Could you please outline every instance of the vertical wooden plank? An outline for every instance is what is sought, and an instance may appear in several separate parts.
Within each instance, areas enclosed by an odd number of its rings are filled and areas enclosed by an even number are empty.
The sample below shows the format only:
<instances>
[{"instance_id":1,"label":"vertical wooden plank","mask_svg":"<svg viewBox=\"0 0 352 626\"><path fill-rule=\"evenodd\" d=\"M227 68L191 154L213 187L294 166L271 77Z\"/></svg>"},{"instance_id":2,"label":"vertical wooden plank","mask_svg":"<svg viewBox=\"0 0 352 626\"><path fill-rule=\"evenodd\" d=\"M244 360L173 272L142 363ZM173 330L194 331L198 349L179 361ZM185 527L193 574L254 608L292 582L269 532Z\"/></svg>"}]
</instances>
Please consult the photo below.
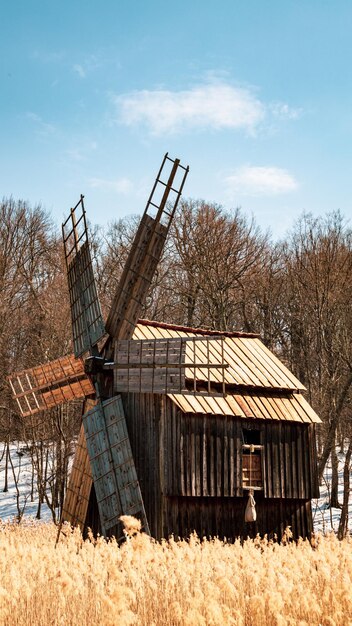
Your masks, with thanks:
<instances>
[{"instance_id":1,"label":"vertical wooden plank","mask_svg":"<svg viewBox=\"0 0 352 626\"><path fill-rule=\"evenodd\" d=\"M285 488L284 492L286 498L292 498L292 484L293 480L292 473L292 467L294 460L292 456L291 445L292 438L291 437L292 428L290 423L283 423L282 428L284 435L284 443L285 465Z\"/></svg>"},{"instance_id":2,"label":"vertical wooden plank","mask_svg":"<svg viewBox=\"0 0 352 626\"><path fill-rule=\"evenodd\" d=\"M313 528L312 513L311 502L309 499L305 504L305 509L307 524L306 532L306 536L310 537L313 532Z\"/></svg>"},{"instance_id":3,"label":"vertical wooden plank","mask_svg":"<svg viewBox=\"0 0 352 626\"><path fill-rule=\"evenodd\" d=\"M190 452L190 468L191 474L190 478L191 482L191 495L194 496L196 495L196 461L195 438L195 417L193 414L189 419L189 425L190 429L189 430Z\"/></svg>"},{"instance_id":4,"label":"vertical wooden plank","mask_svg":"<svg viewBox=\"0 0 352 626\"><path fill-rule=\"evenodd\" d=\"M166 443L166 451L173 450L175 451L175 456L171 458L171 484L169 484L168 495L173 494L180 494L179 480L180 472L180 442L177 433L177 414L176 407L168 397L164 419L168 419L169 414L172 421L171 435L171 440Z\"/></svg>"},{"instance_id":5,"label":"vertical wooden plank","mask_svg":"<svg viewBox=\"0 0 352 626\"><path fill-rule=\"evenodd\" d=\"M223 421L221 417L216 418L215 416L216 430L216 495L219 497L223 495L223 459L222 449L223 427Z\"/></svg>"},{"instance_id":6,"label":"vertical wooden plank","mask_svg":"<svg viewBox=\"0 0 352 626\"><path fill-rule=\"evenodd\" d=\"M216 438L214 424L215 419L211 416L209 416L209 421L211 426L209 439L210 455L210 493L211 497L216 495L216 486L215 463L215 452Z\"/></svg>"},{"instance_id":7,"label":"vertical wooden plank","mask_svg":"<svg viewBox=\"0 0 352 626\"><path fill-rule=\"evenodd\" d=\"M158 432L158 442L157 450L159 458L159 472L158 470L160 485L160 492L157 515L157 528L158 536L162 531L163 521L165 512L164 505L165 492L167 492L167 486L170 479L170 470L168 464L168 454L164 454L165 450L167 450L167 444L170 440L170 435L169 420L167 420L165 425L165 406L168 399L165 397L160 397L160 405L159 428L156 432Z\"/></svg>"},{"instance_id":8,"label":"vertical wooden plank","mask_svg":"<svg viewBox=\"0 0 352 626\"><path fill-rule=\"evenodd\" d=\"M310 463L309 456L310 458L309 441L309 436L308 429L305 424L303 428L303 444L302 467L302 471L304 483L305 487L304 488L307 495L308 493L310 498Z\"/></svg>"},{"instance_id":9,"label":"vertical wooden plank","mask_svg":"<svg viewBox=\"0 0 352 626\"><path fill-rule=\"evenodd\" d=\"M180 434L180 484L181 486L180 493L182 496L187 495L185 484L185 471L186 473L185 464L185 458L184 441L184 437L183 433L180 428L179 430ZM178 414L179 420L180 422L180 414Z\"/></svg>"},{"instance_id":10,"label":"vertical wooden plank","mask_svg":"<svg viewBox=\"0 0 352 626\"><path fill-rule=\"evenodd\" d=\"M279 454L280 442L280 434L279 423L273 423L271 428L272 434L272 465L273 487L273 492L274 497L279 498L281 497L281 487L280 464L280 458Z\"/></svg>"},{"instance_id":11,"label":"vertical wooden plank","mask_svg":"<svg viewBox=\"0 0 352 626\"><path fill-rule=\"evenodd\" d=\"M202 496L209 496L208 489L208 484L207 461L208 452L207 439L207 416L203 415L202 420Z\"/></svg>"},{"instance_id":12,"label":"vertical wooden plank","mask_svg":"<svg viewBox=\"0 0 352 626\"><path fill-rule=\"evenodd\" d=\"M190 437L191 430L189 421L188 417L183 416L184 425L186 434L187 450L187 495L190 496L192 495L192 456L191 435Z\"/></svg>"},{"instance_id":13,"label":"vertical wooden plank","mask_svg":"<svg viewBox=\"0 0 352 626\"><path fill-rule=\"evenodd\" d=\"M156 495L153 499L153 517L155 521L161 519L163 513L162 509L163 501L163 488L161 470L162 469L159 464L161 441L159 437L160 421L160 412L156 413L155 406L155 398L157 397L152 394L147 394L148 411L147 413L149 450L146 450L145 456L151 455L150 456L149 462L157 484L159 485ZM162 454L164 469L165 472L165 461L168 461L167 455ZM158 399L162 404L165 400L165 396ZM166 466L166 472L168 469Z\"/></svg>"},{"instance_id":14,"label":"vertical wooden plank","mask_svg":"<svg viewBox=\"0 0 352 626\"><path fill-rule=\"evenodd\" d=\"M298 491L298 498L305 498L307 497L305 489L305 484L303 472L303 445L304 447L303 438L303 429L300 424L297 428L297 469Z\"/></svg>"},{"instance_id":15,"label":"vertical wooden plank","mask_svg":"<svg viewBox=\"0 0 352 626\"><path fill-rule=\"evenodd\" d=\"M315 427L315 423L307 426L310 451L310 471L311 483L309 495L309 498L319 498L319 485L318 474L317 453L316 444Z\"/></svg>"},{"instance_id":16,"label":"vertical wooden plank","mask_svg":"<svg viewBox=\"0 0 352 626\"><path fill-rule=\"evenodd\" d=\"M201 416L197 415L195 416L196 422L195 445L196 461L195 459L196 475L196 484L195 488L196 496L202 496L202 490L201 486L202 482L202 474L201 451Z\"/></svg>"},{"instance_id":17,"label":"vertical wooden plank","mask_svg":"<svg viewBox=\"0 0 352 626\"><path fill-rule=\"evenodd\" d=\"M286 480L285 471L285 457L284 434L285 436L284 426L285 426L283 422L279 422L278 426L279 428L279 455L280 471L279 475L280 479L280 494L281 498L285 498L285 484Z\"/></svg>"},{"instance_id":18,"label":"vertical wooden plank","mask_svg":"<svg viewBox=\"0 0 352 626\"><path fill-rule=\"evenodd\" d=\"M207 415L205 425L206 423L206 440L207 462L207 495L210 496L212 495L211 484L211 474L212 470L211 455L211 419L209 415Z\"/></svg>"},{"instance_id":19,"label":"vertical wooden plank","mask_svg":"<svg viewBox=\"0 0 352 626\"><path fill-rule=\"evenodd\" d=\"M266 450L264 446L264 432L263 427L261 427L260 432L260 444L262 448L260 456L260 468L262 479L262 481L263 495L266 496L266 486L267 482L266 473L266 459L265 461Z\"/></svg>"},{"instance_id":20,"label":"vertical wooden plank","mask_svg":"<svg viewBox=\"0 0 352 626\"><path fill-rule=\"evenodd\" d=\"M168 455L167 471L166 475L166 461L165 464L165 479L164 496L168 496L172 493L177 493L177 472L180 473L179 443L176 439L175 432L176 425L175 420L175 409L168 397L164 397L162 415L164 422L164 440L158 444L164 446L164 458ZM174 450L171 456L167 450ZM156 394L155 398L159 398Z\"/></svg>"},{"instance_id":21,"label":"vertical wooden plank","mask_svg":"<svg viewBox=\"0 0 352 626\"><path fill-rule=\"evenodd\" d=\"M243 470L242 457L242 429L240 421L237 418L234 424L235 428L235 453L236 457L235 464L236 469L235 478L236 483L235 488L235 495L239 497L243 497L242 474Z\"/></svg>"},{"instance_id":22,"label":"vertical wooden plank","mask_svg":"<svg viewBox=\"0 0 352 626\"><path fill-rule=\"evenodd\" d=\"M262 427L261 436L261 443L263 446L262 458L263 474L263 490L264 496L268 498L271 497L270 492L270 481L271 477L270 472L270 467L268 462L268 458L271 454L270 449L270 442L267 441L267 433L266 424L264 423Z\"/></svg>"},{"instance_id":23,"label":"vertical wooden plank","mask_svg":"<svg viewBox=\"0 0 352 626\"><path fill-rule=\"evenodd\" d=\"M230 418L229 423L230 430L229 433L229 495L233 498L236 494L236 489L235 478L236 468L235 461L236 451L235 447L236 443L235 428L235 420L232 418Z\"/></svg>"},{"instance_id":24,"label":"vertical wooden plank","mask_svg":"<svg viewBox=\"0 0 352 626\"><path fill-rule=\"evenodd\" d=\"M223 419L223 496L229 496L229 447L228 443L229 439L229 434L228 432L230 419L225 416Z\"/></svg>"},{"instance_id":25,"label":"vertical wooden plank","mask_svg":"<svg viewBox=\"0 0 352 626\"><path fill-rule=\"evenodd\" d=\"M291 442L291 453L292 475L292 497L297 499L299 496L299 492L297 472L298 463L297 446L297 442L298 432L299 428L295 425L291 426L292 435Z\"/></svg>"}]
</instances>

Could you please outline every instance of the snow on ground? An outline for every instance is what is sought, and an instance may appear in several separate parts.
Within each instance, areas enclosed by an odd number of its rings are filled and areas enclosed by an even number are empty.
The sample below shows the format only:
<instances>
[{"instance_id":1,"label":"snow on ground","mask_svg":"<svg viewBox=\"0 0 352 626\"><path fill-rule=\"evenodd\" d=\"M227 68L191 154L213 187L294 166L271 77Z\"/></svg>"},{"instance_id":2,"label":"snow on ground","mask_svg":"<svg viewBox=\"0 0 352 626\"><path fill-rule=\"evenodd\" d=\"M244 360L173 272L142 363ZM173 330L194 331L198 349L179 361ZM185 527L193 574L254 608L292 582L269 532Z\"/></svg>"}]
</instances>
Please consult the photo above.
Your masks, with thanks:
<instances>
[{"instance_id":1,"label":"snow on ground","mask_svg":"<svg viewBox=\"0 0 352 626\"><path fill-rule=\"evenodd\" d=\"M319 531L325 533L332 530L337 533L341 512L338 508L329 509L329 496L332 473L330 459L325 470L323 483L320 487L320 499L312 501L313 522L315 531ZM339 479L339 501L342 505L343 499L343 479L344 457L343 453L338 453L339 467L338 465ZM348 527L350 532L352 532L352 475L351 477L352 468L350 468L350 495L349 504Z\"/></svg>"},{"instance_id":2,"label":"snow on ground","mask_svg":"<svg viewBox=\"0 0 352 626\"><path fill-rule=\"evenodd\" d=\"M10 521L15 519L18 515L18 509L23 510L25 517L35 517L37 512L38 502L38 492L35 485L35 476L34 483L33 499L31 498L32 486L32 466L31 459L25 444L19 443L14 443L10 444L10 453L13 466L9 463L8 476L8 491L4 493L5 477L5 455L4 450L5 444L1 441L0 446L0 519L4 521ZM51 512L46 503L43 503L41 509L41 520L48 521L52 520ZM18 484L19 495L17 497L16 480Z\"/></svg>"},{"instance_id":3,"label":"snow on ground","mask_svg":"<svg viewBox=\"0 0 352 626\"><path fill-rule=\"evenodd\" d=\"M9 521L15 519L18 514L17 497L14 474L18 482L19 497L18 502L20 510L24 509L24 516L27 518L36 516L38 503L38 492L34 488L33 499L31 499L32 483L32 466L30 456L23 443L10 443L10 451L14 472L9 464L8 485L8 491L3 493L5 478L5 463L4 444L0 442L0 520ZM312 501L312 505L314 529L324 533L332 530L337 532L341 513L340 509L330 509L328 505L329 499L329 488L331 477L331 464L328 463L325 471L324 484L320 486L320 499ZM342 478L343 472L344 456L338 453L340 479L339 500L342 504L343 496L343 483ZM41 509L41 520L46 521L52 521L51 511L44 502ZM351 492L349 507L349 528L352 533L352 494Z\"/></svg>"}]
</instances>

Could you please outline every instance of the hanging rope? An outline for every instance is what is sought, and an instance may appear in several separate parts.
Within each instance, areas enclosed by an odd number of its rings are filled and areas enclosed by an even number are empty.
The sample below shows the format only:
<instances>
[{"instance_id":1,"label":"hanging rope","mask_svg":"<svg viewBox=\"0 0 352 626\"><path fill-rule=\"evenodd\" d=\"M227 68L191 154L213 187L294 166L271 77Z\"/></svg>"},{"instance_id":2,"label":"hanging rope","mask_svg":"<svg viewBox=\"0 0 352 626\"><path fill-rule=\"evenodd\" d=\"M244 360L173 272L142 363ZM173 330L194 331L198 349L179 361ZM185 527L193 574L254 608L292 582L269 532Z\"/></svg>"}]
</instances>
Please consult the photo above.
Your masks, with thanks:
<instances>
[{"instance_id":1,"label":"hanging rope","mask_svg":"<svg viewBox=\"0 0 352 626\"><path fill-rule=\"evenodd\" d=\"M249 458L249 487L252 487L252 454L254 451L254 447L252 443L250 447Z\"/></svg>"},{"instance_id":2,"label":"hanging rope","mask_svg":"<svg viewBox=\"0 0 352 626\"><path fill-rule=\"evenodd\" d=\"M254 451L254 445L250 445L249 464L249 495L245 511L245 522L250 523L255 522L257 517L256 512L255 506L256 504L254 498L254 492L252 488L252 455Z\"/></svg>"}]
</instances>

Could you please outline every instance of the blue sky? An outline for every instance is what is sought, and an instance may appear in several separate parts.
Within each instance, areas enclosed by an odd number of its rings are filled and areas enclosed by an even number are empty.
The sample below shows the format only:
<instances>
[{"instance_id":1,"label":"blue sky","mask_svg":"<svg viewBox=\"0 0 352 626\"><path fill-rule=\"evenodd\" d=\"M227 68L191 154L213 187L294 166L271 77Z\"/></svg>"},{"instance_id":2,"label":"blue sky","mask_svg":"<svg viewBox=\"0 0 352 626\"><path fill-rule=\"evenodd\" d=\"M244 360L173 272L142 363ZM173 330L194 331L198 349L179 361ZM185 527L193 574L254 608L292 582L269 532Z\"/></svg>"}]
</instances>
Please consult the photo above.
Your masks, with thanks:
<instances>
[{"instance_id":1,"label":"blue sky","mask_svg":"<svg viewBox=\"0 0 352 626\"><path fill-rule=\"evenodd\" d=\"M183 195L224 205L227 210L239 206L264 229L270 228L275 239L283 235L304 210L320 215L339 208L348 220L352 217L352 86L351 82L352 36L352 1L232 0L191 0L168 3L157 0L73 0L69 1L0 0L1 35L0 40L0 195L28 200L32 205L41 202L59 224L83 192L90 221L104 225L114 219L142 211L165 151L191 167Z\"/></svg>"}]
</instances>

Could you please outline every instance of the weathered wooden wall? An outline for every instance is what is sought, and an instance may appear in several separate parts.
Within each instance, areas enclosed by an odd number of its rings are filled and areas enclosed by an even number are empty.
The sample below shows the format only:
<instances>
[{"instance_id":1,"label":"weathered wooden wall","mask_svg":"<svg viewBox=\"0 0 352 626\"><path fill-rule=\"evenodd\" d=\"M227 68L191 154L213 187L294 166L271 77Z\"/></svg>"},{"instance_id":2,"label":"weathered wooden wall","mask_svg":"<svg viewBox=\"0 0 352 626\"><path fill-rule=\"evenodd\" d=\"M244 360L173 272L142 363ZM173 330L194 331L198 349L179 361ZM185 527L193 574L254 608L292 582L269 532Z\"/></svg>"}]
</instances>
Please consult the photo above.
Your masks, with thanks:
<instances>
[{"instance_id":1,"label":"weathered wooden wall","mask_svg":"<svg viewBox=\"0 0 352 626\"><path fill-rule=\"evenodd\" d=\"M243 495L242 482L242 429L259 429L263 447L264 495L269 498L281 498L310 499L318 496L314 429L314 425L268 420L246 420L223 416L184 414L168 399L166 405L163 446L168 452L165 456L165 494L179 496L204 496L231 497Z\"/></svg>"},{"instance_id":2,"label":"weathered wooden wall","mask_svg":"<svg viewBox=\"0 0 352 626\"><path fill-rule=\"evenodd\" d=\"M122 394L131 446L150 530L152 536L156 538L162 538L162 485L160 467L162 460L161 436L163 424L161 417L163 397L155 394Z\"/></svg>"},{"instance_id":3,"label":"weathered wooden wall","mask_svg":"<svg viewBox=\"0 0 352 626\"><path fill-rule=\"evenodd\" d=\"M240 421L229 417L217 417L210 415L184 414L174 405L167 401L167 415L165 415L164 440L163 444L166 449L164 471L165 495L174 496L231 496L242 496L242 484L241 479L242 467L241 426Z\"/></svg>"},{"instance_id":4,"label":"weathered wooden wall","mask_svg":"<svg viewBox=\"0 0 352 626\"><path fill-rule=\"evenodd\" d=\"M257 516L257 521L254 527L249 527L244 521L244 517L247 500L247 496L242 498L170 497L165 499L164 525L162 536L167 537L171 534L182 537L186 537L195 530L199 537L218 536L233 540L240 536L243 537L252 536L258 533L262 536L266 533L270 538L276 535L280 540L286 527L290 526L295 538L302 537L309 537L313 529L312 522L311 505L310 501L285 499L266 499L258 491L255 495Z\"/></svg>"},{"instance_id":5,"label":"weathered wooden wall","mask_svg":"<svg viewBox=\"0 0 352 626\"><path fill-rule=\"evenodd\" d=\"M208 535L235 536L244 532L244 511L248 492L242 487L242 429L259 429L262 447L263 491L256 491L255 496L258 506L258 533L281 533L286 525L291 525L297 535L306 536L312 531L310 499L318 496L314 425L270 420L246 420L223 416L188 414L183 413L166 397L149 394L124 394L123 397L131 445L152 536L159 538L171 534L186 535L195 528L198 533Z\"/></svg>"},{"instance_id":6,"label":"weathered wooden wall","mask_svg":"<svg viewBox=\"0 0 352 626\"><path fill-rule=\"evenodd\" d=\"M269 498L278 498L295 499L299 498L308 499L319 497L315 435L315 426L311 424L301 424L285 422L276 422L271 424L266 422L264 426L265 456L265 496Z\"/></svg>"}]
</instances>

